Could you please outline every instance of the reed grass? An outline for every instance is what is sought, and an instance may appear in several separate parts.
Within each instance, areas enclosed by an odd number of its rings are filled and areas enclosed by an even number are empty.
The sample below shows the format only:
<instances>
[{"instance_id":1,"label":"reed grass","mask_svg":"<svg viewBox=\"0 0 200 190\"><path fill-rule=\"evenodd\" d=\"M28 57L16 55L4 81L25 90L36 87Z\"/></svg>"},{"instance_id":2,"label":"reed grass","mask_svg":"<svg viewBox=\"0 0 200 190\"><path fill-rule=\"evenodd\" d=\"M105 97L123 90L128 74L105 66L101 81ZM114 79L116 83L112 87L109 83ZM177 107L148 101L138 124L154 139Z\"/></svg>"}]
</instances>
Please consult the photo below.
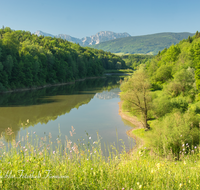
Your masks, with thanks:
<instances>
[{"instance_id":1,"label":"reed grass","mask_svg":"<svg viewBox=\"0 0 200 190\"><path fill-rule=\"evenodd\" d=\"M109 153L106 158L102 153L101 144L101 140L93 141L93 137L88 136L87 139L80 140L76 143L72 142L67 136L65 142L61 142L59 135L56 146L52 145L51 134L41 137L34 133L28 134L24 137L20 137L19 142L13 139L11 145L6 145L2 137L0 144L0 164L1 168L0 177L0 189L53 189L82 189L104 189L108 190L113 189L125 189L129 190L138 189L198 189L200 182L200 174L199 147L194 147L190 154L182 154L181 161L170 160L153 154L148 147L144 147L136 152L131 153L127 153L124 146L123 152L119 153L118 148L113 146L106 148ZM73 127L70 136L74 135Z\"/></svg>"}]
</instances>

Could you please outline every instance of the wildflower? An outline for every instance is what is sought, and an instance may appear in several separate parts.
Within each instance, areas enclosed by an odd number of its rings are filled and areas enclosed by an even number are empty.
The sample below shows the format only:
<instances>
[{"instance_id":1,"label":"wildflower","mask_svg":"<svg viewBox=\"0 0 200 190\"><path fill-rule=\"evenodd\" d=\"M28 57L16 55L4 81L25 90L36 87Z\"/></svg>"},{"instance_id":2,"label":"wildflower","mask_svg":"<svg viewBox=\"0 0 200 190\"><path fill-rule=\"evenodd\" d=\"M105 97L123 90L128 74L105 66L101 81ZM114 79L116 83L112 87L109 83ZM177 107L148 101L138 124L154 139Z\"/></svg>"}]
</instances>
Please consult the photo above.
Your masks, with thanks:
<instances>
[{"instance_id":1,"label":"wildflower","mask_svg":"<svg viewBox=\"0 0 200 190\"><path fill-rule=\"evenodd\" d=\"M137 182L137 185L139 185L139 182Z\"/></svg>"},{"instance_id":2,"label":"wildflower","mask_svg":"<svg viewBox=\"0 0 200 190\"><path fill-rule=\"evenodd\" d=\"M94 140L93 144L97 143L95 142Z\"/></svg>"},{"instance_id":3,"label":"wildflower","mask_svg":"<svg viewBox=\"0 0 200 190\"><path fill-rule=\"evenodd\" d=\"M124 190L124 188L121 189Z\"/></svg>"},{"instance_id":4,"label":"wildflower","mask_svg":"<svg viewBox=\"0 0 200 190\"><path fill-rule=\"evenodd\" d=\"M55 154L55 151L53 151L53 154Z\"/></svg>"},{"instance_id":5,"label":"wildflower","mask_svg":"<svg viewBox=\"0 0 200 190\"><path fill-rule=\"evenodd\" d=\"M139 189L143 188L142 187L142 185L139 185Z\"/></svg>"},{"instance_id":6,"label":"wildflower","mask_svg":"<svg viewBox=\"0 0 200 190\"><path fill-rule=\"evenodd\" d=\"M154 170L152 168L151 172L153 175Z\"/></svg>"},{"instance_id":7,"label":"wildflower","mask_svg":"<svg viewBox=\"0 0 200 190\"><path fill-rule=\"evenodd\" d=\"M179 185L180 189L182 187L182 183L180 183Z\"/></svg>"},{"instance_id":8,"label":"wildflower","mask_svg":"<svg viewBox=\"0 0 200 190\"><path fill-rule=\"evenodd\" d=\"M90 169L93 170L93 168Z\"/></svg>"},{"instance_id":9,"label":"wildflower","mask_svg":"<svg viewBox=\"0 0 200 190\"><path fill-rule=\"evenodd\" d=\"M35 134L37 132L32 133Z\"/></svg>"},{"instance_id":10,"label":"wildflower","mask_svg":"<svg viewBox=\"0 0 200 190\"><path fill-rule=\"evenodd\" d=\"M190 183L190 180L187 182Z\"/></svg>"},{"instance_id":11,"label":"wildflower","mask_svg":"<svg viewBox=\"0 0 200 190\"><path fill-rule=\"evenodd\" d=\"M27 123L29 123L29 119L27 119Z\"/></svg>"},{"instance_id":12,"label":"wildflower","mask_svg":"<svg viewBox=\"0 0 200 190\"><path fill-rule=\"evenodd\" d=\"M188 143L186 143L186 146L188 146Z\"/></svg>"},{"instance_id":13,"label":"wildflower","mask_svg":"<svg viewBox=\"0 0 200 190\"><path fill-rule=\"evenodd\" d=\"M88 138L91 139L91 137Z\"/></svg>"},{"instance_id":14,"label":"wildflower","mask_svg":"<svg viewBox=\"0 0 200 190\"><path fill-rule=\"evenodd\" d=\"M184 144L181 146L184 147Z\"/></svg>"},{"instance_id":15,"label":"wildflower","mask_svg":"<svg viewBox=\"0 0 200 190\"><path fill-rule=\"evenodd\" d=\"M186 165L186 164L185 160L183 164Z\"/></svg>"},{"instance_id":16,"label":"wildflower","mask_svg":"<svg viewBox=\"0 0 200 190\"><path fill-rule=\"evenodd\" d=\"M159 170L160 167L160 163L159 163L156 165Z\"/></svg>"},{"instance_id":17,"label":"wildflower","mask_svg":"<svg viewBox=\"0 0 200 190\"><path fill-rule=\"evenodd\" d=\"M27 151L27 149L24 150Z\"/></svg>"},{"instance_id":18,"label":"wildflower","mask_svg":"<svg viewBox=\"0 0 200 190\"><path fill-rule=\"evenodd\" d=\"M96 153L96 151L93 152Z\"/></svg>"},{"instance_id":19,"label":"wildflower","mask_svg":"<svg viewBox=\"0 0 200 190\"><path fill-rule=\"evenodd\" d=\"M195 146L194 148L196 149L198 147Z\"/></svg>"}]
</instances>

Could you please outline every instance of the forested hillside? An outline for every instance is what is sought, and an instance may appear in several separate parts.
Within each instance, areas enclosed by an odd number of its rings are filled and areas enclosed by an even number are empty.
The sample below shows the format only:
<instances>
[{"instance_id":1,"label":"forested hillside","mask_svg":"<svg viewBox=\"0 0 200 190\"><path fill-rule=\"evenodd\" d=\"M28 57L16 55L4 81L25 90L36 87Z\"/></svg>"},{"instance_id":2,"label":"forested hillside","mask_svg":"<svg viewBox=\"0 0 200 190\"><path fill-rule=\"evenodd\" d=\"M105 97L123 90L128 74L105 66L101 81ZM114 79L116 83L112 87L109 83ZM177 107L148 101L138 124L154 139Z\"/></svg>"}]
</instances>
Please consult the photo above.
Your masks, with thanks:
<instances>
[{"instance_id":1,"label":"forested hillside","mask_svg":"<svg viewBox=\"0 0 200 190\"><path fill-rule=\"evenodd\" d=\"M123 60L124 60L127 67L136 70L140 64L143 64L151 61L154 56L152 55L145 55L133 54L129 54L127 55L123 55L121 56Z\"/></svg>"},{"instance_id":2,"label":"forested hillside","mask_svg":"<svg viewBox=\"0 0 200 190\"><path fill-rule=\"evenodd\" d=\"M38 36L25 31L14 31L7 27L0 29L0 91L5 91L3 90L28 87L41 86L47 84L51 84L67 82L86 77L102 75L104 69L109 69L122 68L125 66L125 62L119 57L113 54L90 48L84 48L77 44L72 43L65 40L50 37Z\"/></svg>"},{"instance_id":3,"label":"forested hillside","mask_svg":"<svg viewBox=\"0 0 200 190\"><path fill-rule=\"evenodd\" d=\"M134 36L107 41L96 45L90 46L95 48L100 49L114 53L123 53L128 54L126 53L135 54L148 54L155 55L160 51L171 46L172 44L176 44L180 42L181 40L186 39L190 36L195 35L190 33L184 32L186 33L161 33L148 35L140 36Z\"/></svg>"},{"instance_id":4,"label":"forested hillside","mask_svg":"<svg viewBox=\"0 0 200 190\"><path fill-rule=\"evenodd\" d=\"M125 101L124 108L130 111L133 115L137 115L141 120L146 128L151 128L144 136L149 146L153 147L155 151L162 155L170 155L172 152L176 159L180 159L181 155L186 154L191 154L191 151L200 143L199 139L200 107L200 98L199 94L200 82L200 33L196 32L195 36L182 40L179 44L170 46L169 48L162 51L149 62L143 64L140 68L127 82L123 84L121 88L123 92L121 96Z\"/></svg>"}]
</instances>

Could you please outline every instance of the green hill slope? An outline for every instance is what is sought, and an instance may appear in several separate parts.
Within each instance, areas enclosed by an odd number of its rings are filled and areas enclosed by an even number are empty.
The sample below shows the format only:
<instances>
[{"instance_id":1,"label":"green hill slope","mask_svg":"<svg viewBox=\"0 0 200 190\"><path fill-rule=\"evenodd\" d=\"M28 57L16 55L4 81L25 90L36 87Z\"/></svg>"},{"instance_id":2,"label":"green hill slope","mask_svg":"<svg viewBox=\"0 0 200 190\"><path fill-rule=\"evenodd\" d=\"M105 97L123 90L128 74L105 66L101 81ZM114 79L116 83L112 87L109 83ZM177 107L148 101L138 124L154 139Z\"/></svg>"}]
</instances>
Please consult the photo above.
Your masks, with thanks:
<instances>
[{"instance_id":1,"label":"green hill slope","mask_svg":"<svg viewBox=\"0 0 200 190\"><path fill-rule=\"evenodd\" d=\"M49 84L63 83L82 78L102 75L104 69L113 69L125 67L125 63L119 56L106 52L87 47L84 48L77 44L72 43L62 39L35 35L28 32L18 30L18 31L11 30L9 27L0 29L0 92L12 89L26 88L39 86L43 86Z\"/></svg>"},{"instance_id":2,"label":"green hill slope","mask_svg":"<svg viewBox=\"0 0 200 190\"><path fill-rule=\"evenodd\" d=\"M176 44L180 41L189 37L187 36L192 36L195 34L185 32L183 33L161 33L148 35L140 36L135 36L123 38L121 38L105 42L103 42L99 44L91 46L92 47L98 49L100 49L114 53L121 53L140 54L138 53L145 54L151 54L155 55L156 54L160 51L171 46L172 44Z\"/></svg>"}]
</instances>

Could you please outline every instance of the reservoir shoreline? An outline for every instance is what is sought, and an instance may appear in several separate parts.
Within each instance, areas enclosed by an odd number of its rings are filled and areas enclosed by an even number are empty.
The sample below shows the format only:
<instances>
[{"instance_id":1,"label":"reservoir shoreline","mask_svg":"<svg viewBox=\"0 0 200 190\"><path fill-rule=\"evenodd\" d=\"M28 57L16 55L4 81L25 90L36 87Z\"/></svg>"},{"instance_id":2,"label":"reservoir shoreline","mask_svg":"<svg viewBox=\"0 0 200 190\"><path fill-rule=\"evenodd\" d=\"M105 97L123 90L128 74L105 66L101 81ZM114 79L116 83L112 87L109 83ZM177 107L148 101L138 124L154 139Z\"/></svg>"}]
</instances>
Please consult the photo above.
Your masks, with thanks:
<instances>
[{"instance_id":1,"label":"reservoir shoreline","mask_svg":"<svg viewBox=\"0 0 200 190\"><path fill-rule=\"evenodd\" d=\"M32 90L36 90L48 87L57 86L65 85L74 84L74 83L79 81L83 81L87 79L103 78L106 78L106 76L98 76L94 77L86 77L82 79L78 79L73 81L64 83L48 84L42 86L34 87L25 88L21 88L10 90L0 92L0 94L10 93L15 92L19 92Z\"/></svg>"},{"instance_id":2,"label":"reservoir shoreline","mask_svg":"<svg viewBox=\"0 0 200 190\"><path fill-rule=\"evenodd\" d=\"M126 112L122 109L123 101L121 101L117 104L119 104L119 115L124 119L130 122L134 125L135 125L135 128L131 129L126 132L127 135L135 140L136 144L133 148L133 149L128 152L130 153L136 151L141 148L142 148L143 144L144 146L144 141L140 138L133 134L132 131L134 131L134 130L143 128L143 127L142 123L138 120L136 116L129 116L127 112Z\"/></svg>"}]
</instances>

